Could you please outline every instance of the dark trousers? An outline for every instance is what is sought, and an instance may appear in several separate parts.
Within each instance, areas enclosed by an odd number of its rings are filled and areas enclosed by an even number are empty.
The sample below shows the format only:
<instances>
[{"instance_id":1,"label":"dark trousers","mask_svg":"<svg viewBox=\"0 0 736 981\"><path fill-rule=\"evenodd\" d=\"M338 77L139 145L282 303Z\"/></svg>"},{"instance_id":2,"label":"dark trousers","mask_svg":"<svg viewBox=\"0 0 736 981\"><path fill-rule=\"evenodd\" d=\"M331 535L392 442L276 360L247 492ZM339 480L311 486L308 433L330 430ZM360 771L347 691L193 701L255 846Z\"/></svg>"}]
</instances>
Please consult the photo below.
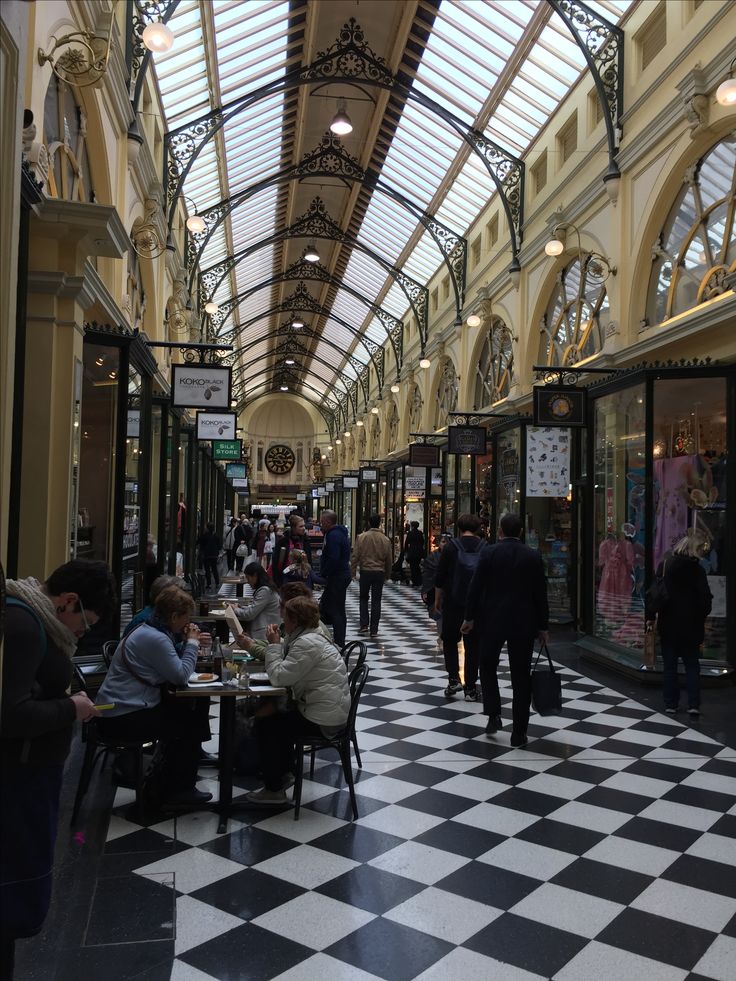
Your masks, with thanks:
<instances>
[{"instance_id":1,"label":"dark trousers","mask_svg":"<svg viewBox=\"0 0 736 981\"><path fill-rule=\"evenodd\" d=\"M497 631L479 635L480 661L480 680L482 688L484 712L490 717L501 715L501 701L498 685L497 670L503 643L507 642L511 679L513 690L512 713L513 732L521 735L526 733L530 713L531 693L530 673L534 641L536 634Z\"/></svg>"},{"instance_id":2,"label":"dark trousers","mask_svg":"<svg viewBox=\"0 0 736 981\"><path fill-rule=\"evenodd\" d=\"M346 611L345 606L347 589L350 582L350 576L333 575L327 578L323 591L320 606L324 621L332 625L335 644L340 647L344 647L346 632Z\"/></svg>"},{"instance_id":3,"label":"dark trousers","mask_svg":"<svg viewBox=\"0 0 736 981\"><path fill-rule=\"evenodd\" d=\"M164 750L161 777L162 791L174 793L191 789L195 786L202 741L209 739L209 698L178 699L168 698L153 708L140 710L113 717L100 718L97 722L101 733L107 737L134 740L162 740Z\"/></svg>"},{"instance_id":4,"label":"dark trousers","mask_svg":"<svg viewBox=\"0 0 736 981\"><path fill-rule=\"evenodd\" d=\"M463 618L450 607L445 607L442 612L441 629L442 644L446 670L450 679L459 678L460 674L459 664L458 643L461 637L460 628ZM464 662L464 686L468 688L474 686L478 680L479 668L479 648L477 635L475 630L463 636L464 649L465 653Z\"/></svg>"},{"instance_id":5,"label":"dark trousers","mask_svg":"<svg viewBox=\"0 0 736 981\"><path fill-rule=\"evenodd\" d=\"M685 670L685 677L688 700L688 708L700 708L700 663L697 648L693 651L675 647L668 641L662 639L661 648L663 663L663 695L666 708L678 708L680 689L678 675L678 659L682 658Z\"/></svg>"},{"instance_id":6,"label":"dark trousers","mask_svg":"<svg viewBox=\"0 0 736 981\"><path fill-rule=\"evenodd\" d=\"M421 564L422 559L421 555L413 556L407 556L411 572L411 584L414 586L421 586L422 579Z\"/></svg>"},{"instance_id":7,"label":"dark trousers","mask_svg":"<svg viewBox=\"0 0 736 981\"><path fill-rule=\"evenodd\" d=\"M295 744L298 737L322 736L320 727L306 718L297 709L260 717L256 716L254 732L258 751L259 766L267 789L271 791L281 790L284 775L296 766L302 765L302 760L295 760Z\"/></svg>"},{"instance_id":8,"label":"dark trousers","mask_svg":"<svg viewBox=\"0 0 736 981\"><path fill-rule=\"evenodd\" d=\"M1 803L0 810L0 949L2 979L12 978L15 939L35 936L42 928L50 904L55 843L57 837L59 804L63 767L59 764L40 766L4 766L0 780Z\"/></svg>"},{"instance_id":9,"label":"dark trousers","mask_svg":"<svg viewBox=\"0 0 736 981\"><path fill-rule=\"evenodd\" d=\"M385 580L385 573L378 571L360 571L359 590L360 626L364 628L370 626L370 634L377 633L381 614L382 593ZM370 598L370 622L369 619L369 596Z\"/></svg>"},{"instance_id":10,"label":"dark trousers","mask_svg":"<svg viewBox=\"0 0 736 981\"><path fill-rule=\"evenodd\" d=\"M236 568L236 549L232 548L227 550L228 571Z\"/></svg>"},{"instance_id":11,"label":"dark trousers","mask_svg":"<svg viewBox=\"0 0 736 981\"><path fill-rule=\"evenodd\" d=\"M218 563L218 556L205 556L203 560L207 586L209 589L211 582L211 577L214 577L215 585L220 586L219 575L217 567Z\"/></svg>"}]
</instances>

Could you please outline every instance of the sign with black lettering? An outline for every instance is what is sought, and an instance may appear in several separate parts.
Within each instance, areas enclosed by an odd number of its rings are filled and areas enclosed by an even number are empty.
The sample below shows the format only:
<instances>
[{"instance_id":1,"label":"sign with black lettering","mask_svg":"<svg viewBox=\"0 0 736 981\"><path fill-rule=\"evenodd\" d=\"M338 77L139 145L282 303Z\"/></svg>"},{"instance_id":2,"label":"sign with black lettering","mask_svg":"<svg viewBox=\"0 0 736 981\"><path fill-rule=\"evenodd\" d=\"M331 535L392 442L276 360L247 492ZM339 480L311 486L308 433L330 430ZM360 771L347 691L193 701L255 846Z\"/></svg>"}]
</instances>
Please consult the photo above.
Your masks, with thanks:
<instances>
[{"instance_id":1,"label":"sign with black lettering","mask_svg":"<svg viewBox=\"0 0 736 981\"><path fill-rule=\"evenodd\" d=\"M436 467L440 466L440 447L436 445L414 443L409 446L409 458L408 462L410 466L425 467L423 466Z\"/></svg>"},{"instance_id":2,"label":"sign with black lettering","mask_svg":"<svg viewBox=\"0 0 736 981\"><path fill-rule=\"evenodd\" d=\"M584 427L586 423L587 393L585 389L570 386L550 385L533 386L533 422L535 426Z\"/></svg>"},{"instance_id":3,"label":"sign with black lettering","mask_svg":"<svg viewBox=\"0 0 736 981\"><path fill-rule=\"evenodd\" d=\"M197 422L197 440L234 440L236 432L236 414L231 412L220 413L212 412L198 412L196 416Z\"/></svg>"},{"instance_id":4,"label":"sign with black lettering","mask_svg":"<svg viewBox=\"0 0 736 981\"><path fill-rule=\"evenodd\" d=\"M229 409L231 400L231 368L207 365L174 364L172 368L172 387L171 392L172 406L176 407L215 410Z\"/></svg>"},{"instance_id":5,"label":"sign with black lettering","mask_svg":"<svg viewBox=\"0 0 736 981\"><path fill-rule=\"evenodd\" d=\"M482 426L448 426L448 453L455 454L486 455L486 440L487 430Z\"/></svg>"},{"instance_id":6,"label":"sign with black lettering","mask_svg":"<svg viewBox=\"0 0 736 981\"><path fill-rule=\"evenodd\" d=\"M375 482L378 478L378 470L375 468L370 468L364 467L360 469L360 482Z\"/></svg>"},{"instance_id":7,"label":"sign with black lettering","mask_svg":"<svg viewBox=\"0 0 736 981\"><path fill-rule=\"evenodd\" d=\"M357 489L359 482L359 478L356 476L343 476L343 489L346 490Z\"/></svg>"}]
</instances>

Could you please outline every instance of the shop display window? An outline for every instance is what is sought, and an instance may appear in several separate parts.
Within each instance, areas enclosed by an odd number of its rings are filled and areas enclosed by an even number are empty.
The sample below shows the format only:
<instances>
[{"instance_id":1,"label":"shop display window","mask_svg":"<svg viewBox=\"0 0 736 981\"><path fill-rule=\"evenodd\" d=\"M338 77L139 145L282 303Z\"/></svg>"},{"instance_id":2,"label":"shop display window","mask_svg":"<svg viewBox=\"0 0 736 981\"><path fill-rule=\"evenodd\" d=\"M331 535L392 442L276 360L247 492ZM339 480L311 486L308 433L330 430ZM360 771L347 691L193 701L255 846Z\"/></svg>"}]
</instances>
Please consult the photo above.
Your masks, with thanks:
<instances>
[{"instance_id":1,"label":"shop display window","mask_svg":"<svg viewBox=\"0 0 736 981\"><path fill-rule=\"evenodd\" d=\"M497 435L498 472L497 477L497 524L505 513L511 512L519 514L521 497L520 478L520 429L517 427Z\"/></svg>"},{"instance_id":2,"label":"shop display window","mask_svg":"<svg viewBox=\"0 0 736 981\"><path fill-rule=\"evenodd\" d=\"M628 648L642 649L644 636L645 521L646 476L645 457L645 388L642 384L595 400L594 416L594 498L595 532L594 538L595 594L595 634Z\"/></svg>"},{"instance_id":3,"label":"shop display window","mask_svg":"<svg viewBox=\"0 0 736 981\"><path fill-rule=\"evenodd\" d=\"M472 455L463 455L458 457L458 514L469 513L473 512L473 504L471 480L473 461Z\"/></svg>"},{"instance_id":4,"label":"shop display window","mask_svg":"<svg viewBox=\"0 0 736 981\"><path fill-rule=\"evenodd\" d=\"M455 524L457 515L456 508L455 492L456 456L445 452L445 495L444 528L445 534L454 535L455 531Z\"/></svg>"},{"instance_id":5,"label":"shop display window","mask_svg":"<svg viewBox=\"0 0 736 981\"><path fill-rule=\"evenodd\" d=\"M492 518L493 500L493 455L491 453L475 457L476 477L475 487L476 491L476 512L484 522L484 526L487 536L490 532L490 526Z\"/></svg>"},{"instance_id":6,"label":"shop display window","mask_svg":"<svg viewBox=\"0 0 736 981\"><path fill-rule=\"evenodd\" d=\"M657 379L654 383L653 497L654 517L653 542L653 569L657 569L673 547L688 534L697 536L702 543L704 554L700 561L706 572L713 599L711 615L707 618L703 651L706 657L720 659L726 656L726 583L730 558L726 545L727 500L726 379L715 378L705 379Z\"/></svg>"},{"instance_id":7,"label":"shop display window","mask_svg":"<svg viewBox=\"0 0 736 981\"><path fill-rule=\"evenodd\" d=\"M126 437L123 536L121 585L121 612L123 617L134 614L137 603L143 596L136 597L136 573L138 569L138 562L140 535L140 509L141 489L139 480L141 441L142 380L139 372L131 365L128 378L127 397L127 426ZM146 550L146 559L156 563L152 540ZM138 583L138 593L142 588Z\"/></svg>"}]
</instances>

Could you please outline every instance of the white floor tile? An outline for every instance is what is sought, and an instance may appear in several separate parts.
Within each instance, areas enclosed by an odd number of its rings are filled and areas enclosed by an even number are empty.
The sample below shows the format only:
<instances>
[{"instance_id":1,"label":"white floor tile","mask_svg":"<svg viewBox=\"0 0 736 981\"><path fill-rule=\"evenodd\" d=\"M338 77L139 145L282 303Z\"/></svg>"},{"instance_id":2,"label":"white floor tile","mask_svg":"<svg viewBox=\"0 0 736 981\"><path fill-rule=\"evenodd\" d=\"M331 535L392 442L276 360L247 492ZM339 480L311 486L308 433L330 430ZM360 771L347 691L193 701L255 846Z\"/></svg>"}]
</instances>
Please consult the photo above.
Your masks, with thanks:
<instances>
[{"instance_id":1,"label":"white floor tile","mask_svg":"<svg viewBox=\"0 0 736 981\"><path fill-rule=\"evenodd\" d=\"M318 981L379 981L378 976L368 973L323 953L318 953L279 975L274 981Z\"/></svg>"},{"instance_id":2,"label":"white floor tile","mask_svg":"<svg viewBox=\"0 0 736 981\"><path fill-rule=\"evenodd\" d=\"M513 965L490 958L465 948L458 947L413 980L416 981L487 981L544 981L542 976L528 972Z\"/></svg>"},{"instance_id":3,"label":"white floor tile","mask_svg":"<svg viewBox=\"0 0 736 981\"><path fill-rule=\"evenodd\" d=\"M594 785L585 782L544 773L534 775L516 786L521 789L542 793L566 800L572 800L592 789Z\"/></svg>"},{"instance_id":4,"label":"white floor tile","mask_svg":"<svg viewBox=\"0 0 736 981\"><path fill-rule=\"evenodd\" d=\"M356 790L359 795L368 797L389 803L395 803L424 790L425 786L394 778L390 776L375 776L360 779L356 785Z\"/></svg>"},{"instance_id":5,"label":"white floor tile","mask_svg":"<svg viewBox=\"0 0 736 981\"><path fill-rule=\"evenodd\" d=\"M509 836L514 835L540 820L539 816L535 814L528 814L512 809L488 803L481 803L452 818L456 822L480 829Z\"/></svg>"},{"instance_id":6,"label":"white floor tile","mask_svg":"<svg viewBox=\"0 0 736 981\"><path fill-rule=\"evenodd\" d=\"M174 960L172 970L170 977L170 981L214 981L214 976L203 972L179 960Z\"/></svg>"},{"instance_id":7,"label":"white floor tile","mask_svg":"<svg viewBox=\"0 0 736 981\"><path fill-rule=\"evenodd\" d=\"M630 814L588 804L576 801L571 801L547 815L548 819L559 821L576 826L610 834L632 819Z\"/></svg>"},{"instance_id":8,"label":"white floor tile","mask_svg":"<svg viewBox=\"0 0 736 981\"><path fill-rule=\"evenodd\" d=\"M466 737L454 735L428 730L406 737L403 742L424 746L441 750L455 746L465 741Z\"/></svg>"},{"instance_id":9,"label":"white floor tile","mask_svg":"<svg viewBox=\"0 0 736 981\"><path fill-rule=\"evenodd\" d=\"M628 742L637 745L646 745L654 747L660 746L672 739L672 733L667 734L644 731L637 729L625 729L618 732L615 737L617 741L624 742Z\"/></svg>"},{"instance_id":10,"label":"white floor tile","mask_svg":"<svg viewBox=\"0 0 736 981\"><path fill-rule=\"evenodd\" d=\"M360 863L309 845L305 844L252 866L259 871L290 882L308 889L313 889L353 869Z\"/></svg>"},{"instance_id":11,"label":"white floor tile","mask_svg":"<svg viewBox=\"0 0 736 981\"><path fill-rule=\"evenodd\" d=\"M734 965L736 965L736 938L722 935L715 939L713 943L693 969L693 973L702 975L717 981L733 981L734 973Z\"/></svg>"},{"instance_id":12,"label":"white floor tile","mask_svg":"<svg viewBox=\"0 0 736 981\"><path fill-rule=\"evenodd\" d=\"M313 949L322 950L363 926L375 918L374 914L315 892L309 892L255 918L251 922L258 926L271 931L279 937L284 937Z\"/></svg>"},{"instance_id":13,"label":"white floor tile","mask_svg":"<svg viewBox=\"0 0 736 981\"><path fill-rule=\"evenodd\" d=\"M692 773L682 781L683 786L689 786L711 791L730 795L736 798L736 766L733 777L707 772L700 770Z\"/></svg>"},{"instance_id":14,"label":"white floor tile","mask_svg":"<svg viewBox=\"0 0 736 981\"><path fill-rule=\"evenodd\" d=\"M503 910L434 888L430 887L383 914L384 918L394 921L454 944L461 944L502 914Z\"/></svg>"},{"instance_id":15,"label":"white floor tile","mask_svg":"<svg viewBox=\"0 0 736 981\"><path fill-rule=\"evenodd\" d=\"M404 808L399 805L390 805L364 817L358 818L357 824L402 837L408 840L412 839L442 823L444 819L408 808Z\"/></svg>"},{"instance_id":16,"label":"white floor tile","mask_svg":"<svg viewBox=\"0 0 736 981\"><path fill-rule=\"evenodd\" d=\"M692 844L687 850L687 854L733 866L736 866L736 839L712 833L705 833Z\"/></svg>"},{"instance_id":17,"label":"white floor tile","mask_svg":"<svg viewBox=\"0 0 736 981\"><path fill-rule=\"evenodd\" d=\"M158 873L173 873L175 877L175 887L178 892L189 893L241 871L244 867L240 864L197 848L191 848L135 869L136 874L144 875Z\"/></svg>"},{"instance_id":18,"label":"white floor tile","mask_svg":"<svg viewBox=\"0 0 736 981\"><path fill-rule=\"evenodd\" d=\"M494 781L461 774L435 784L433 789L439 791L457 795L471 800L486 801L509 789L508 785Z\"/></svg>"},{"instance_id":19,"label":"white floor tile","mask_svg":"<svg viewBox=\"0 0 736 981\"><path fill-rule=\"evenodd\" d=\"M179 955L220 935L224 935L230 930L243 925L243 920L224 911L197 900L190 896L179 896L176 902L176 921L175 954Z\"/></svg>"},{"instance_id":20,"label":"white floor tile","mask_svg":"<svg viewBox=\"0 0 736 981\"><path fill-rule=\"evenodd\" d=\"M736 913L736 899L662 879L657 879L629 904L635 908L661 916L664 911L669 918L714 932L721 932Z\"/></svg>"},{"instance_id":21,"label":"white floor tile","mask_svg":"<svg viewBox=\"0 0 736 981\"><path fill-rule=\"evenodd\" d=\"M653 876L659 876L678 858L680 853L673 850L616 837L609 837L597 843L584 856L585 858Z\"/></svg>"},{"instance_id":22,"label":"white floor tile","mask_svg":"<svg viewBox=\"0 0 736 981\"><path fill-rule=\"evenodd\" d=\"M684 981L689 972L621 949L593 941L581 951L554 976L554 981L631 981Z\"/></svg>"},{"instance_id":23,"label":"white floor tile","mask_svg":"<svg viewBox=\"0 0 736 981\"><path fill-rule=\"evenodd\" d=\"M198 811L192 813L184 814L152 826L152 830L183 843L196 846L217 838L217 829L220 819L217 813L205 811ZM231 818L228 822L228 832L235 831L243 827L243 823Z\"/></svg>"},{"instance_id":24,"label":"white floor tile","mask_svg":"<svg viewBox=\"0 0 736 981\"><path fill-rule=\"evenodd\" d=\"M660 798L674 787L676 783L649 777L645 777L625 772L618 772L603 782L601 786L615 790L618 790L651 798Z\"/></svg>"},{"instance_id":25,"label":"white floor tile","mask_svg":"<svg viewBox=\"0 0 736 981\"><path fill-rule=\"evenodd\" d=\"M346 822L330 815L306 808L301 808L298 820L294 821L294 815L291 809L266 818L254 825L261 829L300 842L307 842L344 826Z\"/></svg>"},{"instance_id":26,"label":"white floor tile","mask_svg":"<svg viewBox=\"0 0 736 981\"><path fill-rule=\"evenodd\" d=\"M720 818L721 813L702 808L690 806L671 801L657 800L640 813L640 817L648 818L682 827L706 831Z\"/></svg>"},{"instance_id":27,"label":"white floor tile","mask_svg":"<svg viewBox=\"0 0 736 981\"><path fill-rule=\"evenodd\" d=\"M510 838L477 857L478 861L542 880L549 880L577 859L575 855L515 838Z\"/></svg>"},{"instance_id":28,"label":"white floor tile","mask_svg":"<svg viewBox=\"0 0 736 981\"><path fill-rule=\"evenodd\" d=\"M623 905L546 882L511 908L508 912L581 936L591 939L596 936L625 909Z\"/></svg>"},{"instance_id":29,"label":"white floor tile","mask_svg":"<svg viewBox=\"0 0 736 981\"><path fill-rule=\"evenodd\" d=\"M468 858L411 841L406 842L372 859L368 864L377 868L426 884L431 885L469 863Z\"/></svg>"},{"instance_id":30,"label":"white floor tile","mask_svg":"<svg viewBox=\"0 0 736 981\"><path fill-rule=\"evenodd\" d=\"M137 824L128 821L116 815L111 815L106 836L106 842L109 842L141 830L141 826Z\"/></svg>"}]
</instances>

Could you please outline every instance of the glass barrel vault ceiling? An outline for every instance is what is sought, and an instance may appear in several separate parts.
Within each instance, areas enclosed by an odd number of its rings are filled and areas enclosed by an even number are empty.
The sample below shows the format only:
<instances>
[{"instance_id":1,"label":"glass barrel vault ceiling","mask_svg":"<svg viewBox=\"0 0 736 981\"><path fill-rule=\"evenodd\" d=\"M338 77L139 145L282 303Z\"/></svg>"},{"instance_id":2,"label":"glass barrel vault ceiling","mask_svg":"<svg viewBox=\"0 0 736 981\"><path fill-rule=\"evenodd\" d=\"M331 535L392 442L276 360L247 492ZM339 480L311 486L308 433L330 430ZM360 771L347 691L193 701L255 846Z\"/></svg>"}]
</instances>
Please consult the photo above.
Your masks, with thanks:
<instances>
[{"instance_id":1,"label":"glass barrel vault ceiling","mask_svg":"<svg viewBox=\"0 0 736 981\"><path fill-rule=\"evenodd\" d=\"M585 69L583 56L567 29L544 0L418 0L414 21L403 42L411 56L400 62L413 87L514 154L523 158L548 118ZM294 0L292 4L270 0L182 0L169 23L177 39L171 52L156 57L156 73L169 129L176 129L280 77L335 43L337 30L320 30L321 4ZM384 132L379 179L463 235L496 192L496 188L477 155L469 152L460 136L428 109L410 101L405 104L387 145ZM196 159L183 190L201 212L299 161L319 140L319 125L307 117L315 101L303 91L272 94L232 117ZM255 288L281 274L296 256L277 241L249 254L222 280L214 298L219 305L250 291L220 330L238 329L236 341L244 363L270 351L278 341L265 336L288 320L288 314L268 312L297 288L295 281ZM367 306L346 289L306 283L313 297L331 308L333 316L303 315L303 319L326 339L312 344L314 359L298 358L303 395L308 398L344 388L337 375L356 377L351 363L335 351L351 352L359 362L367 363L367 351L341 320L379 344L386 340L385 329ZM344 229L351 228L360 242L426 286L442 263L435 241L411 213L383 192L374 191L358 223L349 207L329 216ZM297 207L292 185L272 184L258 191L233 210L210 237L198 264L204 270L279 232L304 211L316 188L306 187ZM410 319L405 293L373 258L343 245L342 282L398 319ZM386 0L367 0L327 5L339 9L339 26L353 15L363 29L368 47L389 60L394 52L381 49L375 38L385 36ZM277 359L264 358L246 373L247 399L277 387ZM589 8L617 23L634 0L588 0ZM344 142L364 166L372 160L364 131L356 143ZM329 242L317 242L332 271ZM394 367L392 354L387 359L387 381ZM305 52L304 37L313 37L313 45Z\"/></svg>"}]
</instances>

